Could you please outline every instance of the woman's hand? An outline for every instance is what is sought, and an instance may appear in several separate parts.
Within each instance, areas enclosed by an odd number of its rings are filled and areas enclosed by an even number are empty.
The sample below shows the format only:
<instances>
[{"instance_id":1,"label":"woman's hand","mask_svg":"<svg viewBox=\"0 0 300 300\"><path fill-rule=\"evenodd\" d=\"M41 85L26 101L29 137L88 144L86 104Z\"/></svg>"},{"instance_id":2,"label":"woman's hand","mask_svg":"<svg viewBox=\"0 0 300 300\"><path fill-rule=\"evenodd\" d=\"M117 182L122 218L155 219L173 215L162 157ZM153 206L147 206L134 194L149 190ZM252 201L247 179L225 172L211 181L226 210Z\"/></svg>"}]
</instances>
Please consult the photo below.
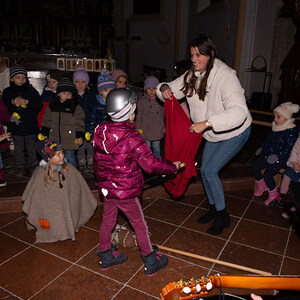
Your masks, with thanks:
<instances>
[{"instance_id":1,"label":"woman's hand","mask_svg":"<svg viewBox=\"0 0 300 300\"><path fill-rule=\"evenodd\" d=\"M172 97L173 93L171 89L168 85L163 85L161 88L161 92L164 99L168 99L172 100Z\"/></svg>"},{"instance_id":2,"label":"woman's hand","mask_svg":"<svg viewBox=\"0 0 300 300\"><path fill-rule=\"evenodd\" d=\"M210 127L207 125L207 121L203 121L201 122L195 123L190 126L190 128L189 128L191 133L194 132L198 133L198 134L204 131L208 128Z\"/></svg>"}]
</instances>

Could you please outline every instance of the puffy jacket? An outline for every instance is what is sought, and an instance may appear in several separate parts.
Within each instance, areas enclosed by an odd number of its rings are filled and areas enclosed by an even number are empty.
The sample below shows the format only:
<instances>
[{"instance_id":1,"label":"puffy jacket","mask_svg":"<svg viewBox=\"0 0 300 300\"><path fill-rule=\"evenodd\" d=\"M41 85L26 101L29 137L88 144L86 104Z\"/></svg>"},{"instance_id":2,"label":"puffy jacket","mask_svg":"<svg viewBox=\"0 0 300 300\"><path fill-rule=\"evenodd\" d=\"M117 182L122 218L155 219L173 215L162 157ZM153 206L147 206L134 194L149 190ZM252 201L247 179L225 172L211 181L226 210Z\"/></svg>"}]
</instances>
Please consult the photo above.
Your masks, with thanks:
<instances>
[{"instance_id":1,"label":"puffy jacket","mask_svg":"<svg viewBox=\"0 0 300 300\"><path fill-rule=\"evenodd\" d=\"M58 96L47 106L42 122L42 127L40 132L45 136L55 140L62 144L65 150L78 150L79 146L75 142L75 138L84 138L84 119L85 117L84 112L78 103L76 99L69 99L62 103Z\"/></svg>"},{"instance_id":2,"label":"puffy jacket","mask_svg":"<svg viewBox=\"0 0 300 300\"><path fill-rule=\"evenodd\" d=\"M11 82L11 86L5 89L2 96L4 102L7 107L9 112L11 115L15 112L19 114L20 118L20 122L18 126L14 123L8 123L8 131L13 135L21 135L21 136L38 134L37 133L39 129L37 119L38 113L42 108L42 102L39 93L28 81L20 87ZM20 96L28 101L28 103L25 107L17 106L12 104L12 100Z\"/></svg>"},{"instance_id":3,"label":"puffy jacket","mask_svg":"<svg viewBox=\"0 0 300 300\"><path fill-rule=\"evenodd\" d=\"M127 199L139 197L142 193L143 181L142 167L147 173L176 174L176 166L168 160L156 158L136 129L135 125L128 122L117 122L115 123L106 121L97 127L94 134L94 167L95 173L98 183L99 192L103 192L102 189L108 190L107 198L120 199Z\"/></svg>"},{"instance_id":4,"label":"puffy jacket","mask_svg":"<svg viewBox=\"0 0 300 300\"><path fill-rule=\"evenodd\" d=\"M45 86L41 95L41 98L43 106L42 110L39 112L38 117L38 124L40 129L42 125L42 120L46 109L50 102L51 103L54 99L56 94L57 93L53 91L47 86Z\"/></svg>"},{"instance_id":5,"label":"puffy jacket","mask_svg":"<svg viewBox=\"0 0 300 300\"><path fill-rule=\"evenodd\" d=\"M261 157L267 158L269 155L273 154L277 155L279 163L281 166L286 167L286 165L287 161L295 143L297 140L299 133L299 129L295 127L293 128L292 128L280 131L272 131L266 142L263 144L262 148Z\"/></svg>"}]
</instances>

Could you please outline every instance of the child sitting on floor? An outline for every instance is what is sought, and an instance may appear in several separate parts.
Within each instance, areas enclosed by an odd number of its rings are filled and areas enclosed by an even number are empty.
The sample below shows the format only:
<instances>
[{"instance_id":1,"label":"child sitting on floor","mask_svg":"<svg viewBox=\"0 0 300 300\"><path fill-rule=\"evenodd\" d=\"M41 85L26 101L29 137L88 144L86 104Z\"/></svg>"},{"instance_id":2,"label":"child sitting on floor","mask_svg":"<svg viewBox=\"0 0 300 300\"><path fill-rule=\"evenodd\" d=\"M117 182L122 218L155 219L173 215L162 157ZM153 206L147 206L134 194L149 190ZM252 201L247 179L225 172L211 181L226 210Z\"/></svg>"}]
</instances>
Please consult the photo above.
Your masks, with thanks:
<instances>
[{"instance_id":1,"label":"child sitting on floor","mask_svg":"<svg viewBox=\"0 0 300 300\"><path fill-rule=\"evenodd\" d=\"M76 168L65 161L62 145L50 139L45 139L37 144L38 151L43 159L34 172L22 196L23 206L23 210L26 215L28 229L36 229L36 242L48 243L60 240L70 239L75 240L75 233L91 218L97 206L97 201L86 182Z\"/></svg>"},{"instance_id":2,"label":"child sitting on floor","mask_svg":"<svg viewBox=\"0 0 300 300\"><path fill-rule=\"evenodd\" d=\"M274 201L279 200L280 196L273 177L280 169L285 167L291 151L298 137L299 131L294 123L295 119L292 117L293 113L297 113L299 110L299 105L287 102L280 105L274 109L274 120L272 124L272 131L266 142L256 151L256 155L260 157L255 161L252 167L252 172L257 184L257 189L254 193L255 196L261 196L266 189L269 195L264 204L268 206ZM264 173L262 175L262 169L266 169Z\"/></svg>"}]
</instances>

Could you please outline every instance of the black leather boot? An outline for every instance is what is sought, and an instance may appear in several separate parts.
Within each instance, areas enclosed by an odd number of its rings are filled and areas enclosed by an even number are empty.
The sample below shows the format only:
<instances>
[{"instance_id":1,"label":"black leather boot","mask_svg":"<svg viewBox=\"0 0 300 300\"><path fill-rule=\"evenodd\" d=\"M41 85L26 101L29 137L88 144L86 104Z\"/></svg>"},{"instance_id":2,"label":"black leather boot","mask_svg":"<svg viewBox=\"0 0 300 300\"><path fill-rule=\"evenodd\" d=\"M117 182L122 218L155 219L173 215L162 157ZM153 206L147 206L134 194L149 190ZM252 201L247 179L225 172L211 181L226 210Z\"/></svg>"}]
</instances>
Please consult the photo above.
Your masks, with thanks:
<instances>
[{"instance_id":1,"label":"black leather boot","mask_svg":"<svg viewBox=\"0 0 300 300\"><path fill-rule=\"evenodd\" d=\"M119 265L125 262L128 258L126 254L122 253L120 254L115 251L114 248L112 248L108 250L103 252L97 251L97 253L100 257L99 265L100 269L105 270L116 265Z\"/></svg>"},{"instance_id":2,"label":"black leather boot","mask_svg":"<svg viewBox=\"0 0 300 300\"><path fill-rule=\"evenodd\" d=\"M204 215L202 217L198 218L197 222L200 224L206 224L208 223L215 218L217 213L216 209L214 205L210 205L209 211Z\"/></svg>"},{"instance_id":3,"label":"black leather boot","mask_svg":"<svg viewBox=\"0 0 300 300\"><path fill-rule=\"evenodd\" d=\"M224 209L220 211L217 211L212 227L208 228L206 232L209 234L214 235L218 235L222 233L224 229L230 226L230 217L226 210L227 209Z\"/></svg>"},{"instance_id":4,"label":"black leather boot","mask_svg":"<svg viewBox=\"0 0 300 300\"><path fill-rule=\"evenodd\" d=\"M155 247L153 251L149 254L145 256L142 255L142 257L144 261L144 274L148 276L151 276L158 272L160 270L166 267L168 263L168 258L157 250L157 247Z\"/></svg>"}]
</instances>

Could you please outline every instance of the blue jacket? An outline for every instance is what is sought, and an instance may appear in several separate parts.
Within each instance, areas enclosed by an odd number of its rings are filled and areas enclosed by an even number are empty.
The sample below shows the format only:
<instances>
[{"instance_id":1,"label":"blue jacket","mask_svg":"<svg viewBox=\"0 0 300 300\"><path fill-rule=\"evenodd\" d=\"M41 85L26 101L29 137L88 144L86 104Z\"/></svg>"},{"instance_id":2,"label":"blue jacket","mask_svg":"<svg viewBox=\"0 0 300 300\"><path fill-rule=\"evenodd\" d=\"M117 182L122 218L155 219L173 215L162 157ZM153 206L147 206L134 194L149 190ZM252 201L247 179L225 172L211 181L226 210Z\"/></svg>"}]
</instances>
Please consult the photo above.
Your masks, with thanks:
<instances>
[{"instance_id":1,"label":"blue jacket","mask_svg":"<svg viewBox=\"0 0 300 300\"><path fill-rule=\"evenodd\" d=\"M4 89L2 97L4 102L7 107L9 112L11 115L15 112L19 114L20 118L20 122L18 126L14 123L8 123L8 131L13 135L19 135L23 136L28 135L33 135L37 134L39 130L37 117L38 113L43 107L42 103L41 98L37 90L27 81L26 83L21 86L17 86L12 81L9 88ZM12 100L20 96L29 101L25 108L12 104Z\"/></svg>"},{"instance_id":2,"label":"blue jacket","mask_svg":"<svg viewBox=\"0 0 300 300\"><path fill-rule=\"evenodd\" d=\"M293 128L288 129L281 131L272 131L270 135L262 147L261 158L266 158L270 155L273 154L277 155L278 159L278 162L280 165L285 167L290 154L297 139L299 135L299 129L295 127Z\"/></svg>"},{"instance_id":3,"label":"blue jacket","mask_svg":"<svg viewBox=\"0 0 300 300\"><path fill-rule=\"evenodd\" d=\"M86 131L93 135L95 129L99 124L104 122L107 118L105 110L105 100L99 95L97 95L90 104L88 108L88 112L86 118Z\"/></svg>"},{"instance_id":4,"label":"blue jacket","mask_svg":"<svg viewBox=\"0 0 300 300\"><path fill-rule=\"evenodd\" d=\"M90 90L88 89L86 89L84 94L82 95L77 94L77 97L78 103L81 107L83 110L85 114L85 131L88 132L89 132L88 127L89 129L88 120L90 119L89 116L91 109L89 108L93 103L96 98L96 93L88 91Z\"/></svg>"}]
</instances>

